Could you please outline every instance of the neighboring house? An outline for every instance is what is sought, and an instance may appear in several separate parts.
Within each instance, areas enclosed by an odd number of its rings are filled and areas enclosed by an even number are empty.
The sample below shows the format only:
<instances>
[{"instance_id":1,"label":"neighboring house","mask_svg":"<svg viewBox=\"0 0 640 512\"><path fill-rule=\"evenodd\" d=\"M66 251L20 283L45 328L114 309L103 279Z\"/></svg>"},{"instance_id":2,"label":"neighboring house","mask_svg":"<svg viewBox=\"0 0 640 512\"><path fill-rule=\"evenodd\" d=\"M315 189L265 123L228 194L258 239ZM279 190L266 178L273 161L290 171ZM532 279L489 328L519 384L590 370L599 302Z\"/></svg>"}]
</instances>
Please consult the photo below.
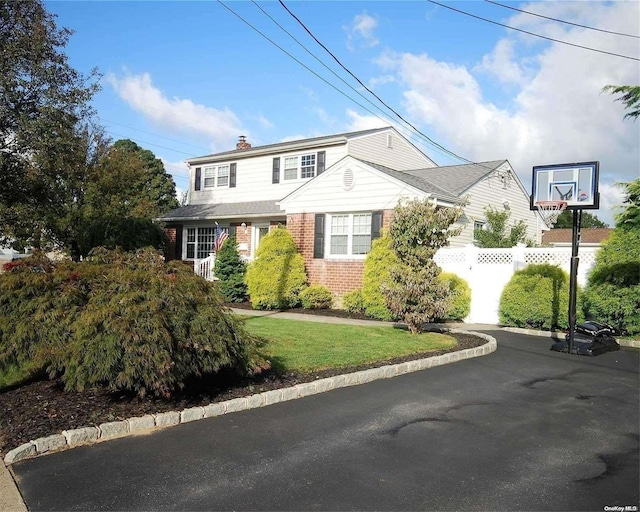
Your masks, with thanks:
<instances>
[{"instance_id":1,"label":"neighboring house","mask_svg":"<svg viewBox=\"0 0 640 512\"><path fill-rule=\"evenodd\" d=\"M217 226L229 231L234 230L240 253L248 259L254 257L257 244L272 226L287 225L304 258L310 283L326 285L336 296L362 286L364 260L381 228L388 227L393 209L401 198L431 199L439 206L450 207L466 199L465 214L459 222L464 228L461 234L451 240L452 247L472 243L474 228L483 227L485 206L510 209L512 223L523 219L528 226L527 237L539 242L542 222L538 214L529 210L529 197L507 160L456 166L440 167L392 127L286 142L253 148L242 136L235 150L187 160L190 171L188 205L161 216L170 239L168 258L193 261L207 257L212 250Z\"/></svg>"},{"instance_id":2,"label":"neighboring house","mask_svg":"<svg viewBox=\"0 0 640 512\"><path fill-rule=\"evenodd\" d=\"M580 236L579 247L599 247L609 237L613 230L612 228L583 228L580 232ZM571 247L572 243L572 229L555 228L545 232L542 236L542 246L549 247Z\"/></svg>"}]
</instances>

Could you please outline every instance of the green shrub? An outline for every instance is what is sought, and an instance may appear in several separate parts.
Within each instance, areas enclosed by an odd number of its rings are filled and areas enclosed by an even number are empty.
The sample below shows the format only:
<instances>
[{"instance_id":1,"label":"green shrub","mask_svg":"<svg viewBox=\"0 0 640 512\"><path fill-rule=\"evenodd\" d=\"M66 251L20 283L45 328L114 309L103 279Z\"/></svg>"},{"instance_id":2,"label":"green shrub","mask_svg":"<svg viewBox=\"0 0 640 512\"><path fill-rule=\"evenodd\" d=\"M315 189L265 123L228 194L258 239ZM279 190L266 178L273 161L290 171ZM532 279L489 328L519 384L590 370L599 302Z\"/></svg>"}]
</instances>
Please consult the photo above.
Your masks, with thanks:
<instances>
[{"instance_id":1,"label":"green shrub","mask_svg":"<svg viewBox=\"0 0 640 512\"><path fill-rule=\"evenodd\" d=\"M389 285L391 280L391 268L398 264L398 259L392 247L392 240L388 235L384 235L373 242L371 251L367 255L365 260L363 280L362 297L365 314L370 317L388 321L396 319L386 305L385 296L383 292L383 287Z\"/></svg>"},{"instance_id":2,"label":"green shrub","mask_svg":"<svg viewBox=\"0 0 640 512\"><path fill-rule=\"evenodd\" d=\"M214 275L220 280L216 282L216 288L226 302L243 302L248 299L247 288L245 281L246 269L246 263L242 260L238 251L235 236L231 236L221 247L216 256L214 271Z\"/></svg>"},{"instance_id":3,"label":"green shrub","mask_svg":"<svg viewBox=\"0 0 640 512\"><path fill-rule=\"evenodd\" d=\"M23 264L0 276L0 367L32 361L47 369L51 376L60 375L67 389L81 390L92 386L105 386L113 390L130 390L142 395L149 393L165 397L182 386L188 377L230 368L242 373L256 372L261 363L256 350L256 340L245 332L241 324L226 312L212 286L179 262L164 263L159 253L150 249L129 253L97 249L82 263L63 262L54 264L39 256L25 260Z\"/></svg>"},{"instance_id":4,"label":"green shrub","mask_svg":"<svg viewBox=\"0 0 640 512\"><path fill-rule=\"evenodd\" d=\"M549 329L568 328L569 278L568 274L557 266L546 264L530 265L524 269L516 272L504 289L501 296L499 310L499 319L503 325L519 327Z\"/></svg>"},{"instance_id":5,"label":"green shrub","mask_svg":"<svg viewBox=\"0 0 640 512\"><path fill-rule=\"evenodd\" d=\"M297 250L296 244L291 235L283 226L273 230L262 239L256 253L256 259L250 263L247 270L246 279L251 302L254 309L284 309L300 305L300 293L306 286L306 278L304 260Z\"/></svg>"},{"instance_id":6,"label":"green shrub","mask_svg":"<svg viewBox=\"0 0 640 512\"><path fill-rule=\"evenodd\" d=\"M311 285L303 290L300 295L301 302L303 307L309 309L328 309L332 307L333 303L333 294L325 286L319 285Z\"/></svg>"},{"instance_id":7,"label":"green shrub","mask_svg":"<svg viewBox=\"0 0 640 512\"><path fill-rule=\"evenodd\" d=\"M471 290L467 281L453 273L442 272L439 276L439 279L448 283L451 294L451 305L447 312L442 321L462 320L470 314L471 306Z\"/></svg>"},{"instance_id":8,"label":"green shrub","mask_svg":"<svg viewBox=\"0 0 640 512\"><path fill-rule=\"evenodd\" d=\"M598 252L596 258L596 264L589 275L585 294L584 307L586 316L595 320L608 323L629 334L635 334L640 333L640 229L621 228L617 227L613 232L605 244Z\"/></svg>"},{"instance_id":9,"label":"green shrub","mask_svg":"<svg viewBox=\"0 0 640 512\"><path fill-rule=\"evenodd\" d=\"M344 294L342 298L342 304L344 309L350 312L355 313L364 313L364 302L361 288L351 291Z\"/></svg>"}]
</instances>

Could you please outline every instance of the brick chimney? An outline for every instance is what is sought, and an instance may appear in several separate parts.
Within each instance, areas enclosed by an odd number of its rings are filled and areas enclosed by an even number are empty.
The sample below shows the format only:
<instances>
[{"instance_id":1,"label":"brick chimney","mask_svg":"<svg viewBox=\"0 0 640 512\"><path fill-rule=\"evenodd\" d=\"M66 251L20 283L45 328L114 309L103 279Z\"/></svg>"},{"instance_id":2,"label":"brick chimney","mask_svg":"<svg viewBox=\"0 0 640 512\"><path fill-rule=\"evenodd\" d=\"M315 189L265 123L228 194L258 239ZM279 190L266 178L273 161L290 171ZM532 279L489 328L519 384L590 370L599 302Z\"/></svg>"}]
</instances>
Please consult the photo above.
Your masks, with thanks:
<instances>
[{"instance_id":1,"label":"brick chimney","mask_svg":"<svg viewBox=\"0 0 640 512\"><path fill-rule=\"evenodd\" d=\"M239 137L239 141L236 145L236 149L239 150L244 150L249 149L251 148L251 144L246 141L246 136L242 135L240 136Z\"/></svg>"}]
</instances>

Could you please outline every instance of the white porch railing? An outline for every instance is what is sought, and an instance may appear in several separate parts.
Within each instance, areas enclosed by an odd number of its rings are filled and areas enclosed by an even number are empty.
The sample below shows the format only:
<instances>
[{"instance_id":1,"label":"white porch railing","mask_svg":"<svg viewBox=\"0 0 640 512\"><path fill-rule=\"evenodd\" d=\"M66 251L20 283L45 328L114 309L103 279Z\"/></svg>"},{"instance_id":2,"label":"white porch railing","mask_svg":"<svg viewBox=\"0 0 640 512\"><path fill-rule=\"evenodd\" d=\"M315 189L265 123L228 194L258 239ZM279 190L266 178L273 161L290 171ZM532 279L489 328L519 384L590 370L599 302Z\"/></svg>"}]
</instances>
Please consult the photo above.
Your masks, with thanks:
<instances>
[{"instance_id":1,"label":"white porch railing","mask_svg":"<svg viewBox=\"0 0 640 512\"><path fill-rule=\"evenodd\" d=\"M196 259L194 262L194 272L208 281L214 281L219 279L214 275L215 259L216 258L215 253L210 253L209 257L202 259Z\"/></svg>"}]
</instances>

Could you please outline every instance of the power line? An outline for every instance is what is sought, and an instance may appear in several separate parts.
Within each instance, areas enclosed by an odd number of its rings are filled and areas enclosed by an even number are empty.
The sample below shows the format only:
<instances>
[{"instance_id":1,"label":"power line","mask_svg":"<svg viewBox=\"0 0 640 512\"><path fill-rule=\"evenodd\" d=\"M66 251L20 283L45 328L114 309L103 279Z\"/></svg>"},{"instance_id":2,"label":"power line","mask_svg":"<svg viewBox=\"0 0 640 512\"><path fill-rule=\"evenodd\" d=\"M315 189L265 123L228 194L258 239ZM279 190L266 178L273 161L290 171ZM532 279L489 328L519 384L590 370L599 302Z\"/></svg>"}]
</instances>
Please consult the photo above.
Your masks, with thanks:
<instances>
[{"instance_id":1,"label":"power line","mask_svg":"<svg viewBox=\"0 0 640 512\"><path fill-rule=\"evenodd\" d=\"M428 2L467 16L487 22L496 25L521 32L547 40L587 50L618 57L636 61L640 61L640 58L633 57L597 49L559 40L521 29L504 24L485 18L469 13L441 3L434 0L427 0Z\"/></svg>"},{"instance_id":2,"label":"power line","mask_svg":"<svg viewBox=\"0 0 640 512\"><path fill-rule=\"evenodd\" d=\"M383 121L388 122L388 120L383 119L378 115L351 97L310 68L259 30L232 9L226 5L221 0L217 0L219 4L226 8L230 12L244 23L284 53L289 57L315 76L324 82L339 93L375 117ZM449 151L445 149L446 153L450 153ZM467 162L472 163L474 162L471 162L467 160Z\"/></svg>"},{"instance_id":3,"label":"power line","mask_svg":"<svg viewBox=\"0 0 640 512\"><path fill-rule=\"evenodd\" d=\"M135 138L133 138L107 130L104 130L108 133L114 136L128 138L134 141L149 145L158 147L167 150L174 152L183 154L188 156L192 156L192 154L160 145L152 143Z\"/></svg>"},{"instance_id":4,"label":"power line","mask_svg":"<svg viewBox=\"0 0 640 512\"><path fill-rule=\"evenodd\" d=\"M289 10L282 0L278 0L282 6L323 49L351 76L363 87L387 108L392 112L405 124L436 147L442 150L448 154L462 161L472 164L479 164L457 154L434 141L416 127L382 99L374 92L370 89L333 54L323 43L319 41L316 37L296 15Z\"/></svg>"},{"instance_id":5,"label":"power line","mask_svg":"<svg viewBox=\"0 0 640 512\"><path fill-rule=\"evenodd\" d=\"M484 1L498 6L516 11L538 17L562 23L574 26L596 31L627 37L636 38L640 39L640 36L601 29L584 25L550 17L528 11L523 10L491 0L486 0Z\"/></svg>"}]
</instances>

